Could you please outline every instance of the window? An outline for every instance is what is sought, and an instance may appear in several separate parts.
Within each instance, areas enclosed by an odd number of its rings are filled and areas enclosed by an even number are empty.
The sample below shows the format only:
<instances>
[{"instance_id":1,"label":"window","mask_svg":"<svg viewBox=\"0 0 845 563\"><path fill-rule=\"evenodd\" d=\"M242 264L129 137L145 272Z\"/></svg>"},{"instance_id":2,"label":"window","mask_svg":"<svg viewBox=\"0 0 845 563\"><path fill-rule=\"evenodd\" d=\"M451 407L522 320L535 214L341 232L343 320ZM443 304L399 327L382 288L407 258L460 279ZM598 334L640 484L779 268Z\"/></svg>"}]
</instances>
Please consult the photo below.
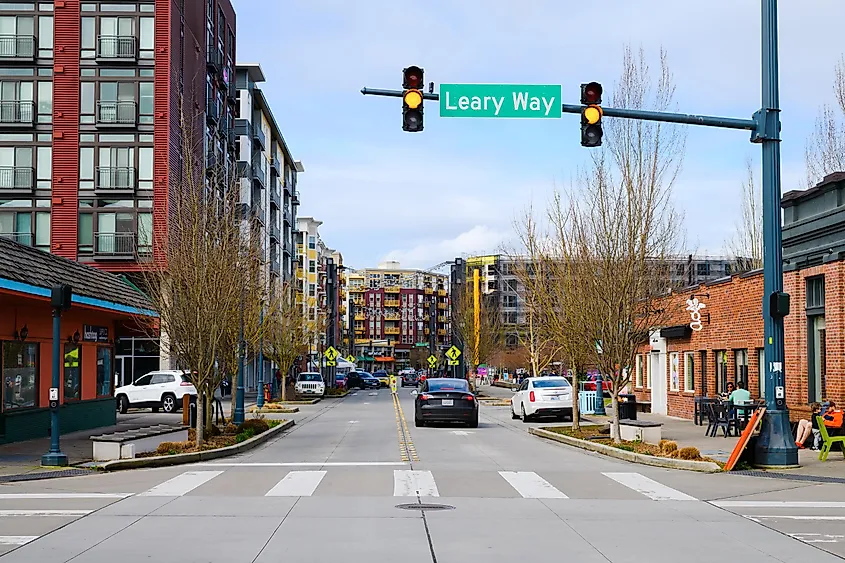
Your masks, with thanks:
<instances>
[{"instance_id":1,"label":"window","mask_svg":"<svg viewBox=\"0 0 845 563\"><path fill-rule=\"evenodd\" d=\"M0 213L0 235L13 240L21 244L32 245L33 238L32 223L32 217L30 212L23 212L5 211ZM20 202L28 204L30 202Z\"/></svg>"},{"instance_id":2,"label":"window","mask_svg":"<svg viewBox=\"0 0 845 563\"><path fill-rule=\"evenodd\" d=\"M39 16L38 21L38 27L39 31L38 38L38 58L53 58L54 35L53 32L54 29L53 16Z\"/></svg>"},{"instance_id":3,"label":"window","mask_svg":"<svg viewBox=\"0 0 845 563\"><path fill-rule=\"evenodd\" d=\"M680 382L679 379L679 353L675 352L671 352L669 355L669 364L670 386L670 391L678 391Z\"/></svg>"},{"instance_id":4,"label":"window","mask_svg":"<svg viewBox=\"0 0 845 563\"><path fill-rule=\"evenodd\" d=\"M37 110L39 123L52 123L53 99L53 85L52 81L41 80L37 83L38 95L38 105Z\"/></svg>"},{"instance_id":5,"label":"window","mask_svg":"<svg viewBox=\"0 0 845 563\"><path fill-rule=\"evenodd\" d=\"M0 56L7 58L34 58L35 53L34 34L34 18L31 16L4 16L0 18Z\"/></svg>"},{"instance_id":6,"label":"window","mask_svg":"<svg viewBox=\"0 0 845 563\"><path fill-rule=\"evenodd\" d=\"M154 82L141 82L139 85L139 122L145 124L153 124L154 93Z\"/></svg>"},{"instance_id":7,"label":"window","mask_svg":"<svg viewBox=\"0 0 845 563\"><path fill-rule=\"evenodd\" d=\"M636 355L635 374L635 388L643 388L643 375L644 355Z\"/></svg>"},{"instance_id":8,"label":"window","mask_svg":"<svg viewBox=\"0 0 845 563\"><path fill-rule=\"evenodd\" d=\"M818 277L806 278L806 310L819 309L823 309L825 305L825 289L824 276L816 276Z\"/></svg>"},{"instance_id":9,"label":"window","mask_svg":"<svg viewBox=\"0 0 845 563\"><path fill-rule=\"evenodd\" d=\"M135 87L135 82L100 82L97 118L97 122L111 124L131 124L136 122Z\"/></svg>"},{"instance_id":10,"label":"window","mask_svg":"<svg viewBox=\"0 0 845 563\"><path fill-rule=\"evenodd\" d=\"M696 266L696 272L698 276L710 276L710 263L698 263Z\"/></svg>"},{"instance_id":11,"label":"window","mask_svg":"<svg viewBox=\"0 0 845 563\"><path fill-rule=\"evenodd\" d=\"M80 213L78 223L78 248L81 253L93 253L93 214L89 213Z\"/></svg>"},{"instance_id":12,"label":"window","mask_svg":"<svg viewBox=\"0 0 845 563\"><path fill-rule=\"evenodd\" d=\"M708 397L707 372L707 351L703 349L700 353L700 364L701 382L700 395L704 397Z\"/></svg>"},{"instance_id":13,"label":"window","mask_svg":"<svg viewBox=\"0 0 845 563\"><path fill-rule=\"evenodd\" d=\"M154 18L148 17L139 18L140 36L140 58L149 59L154 58Z\"/></svg>"},{"instance_id":14,"label":"window","mask_svg":"<svg viewBox=\"0 0 845 563\"><path fill-rule=\"evenodd\" d=\"M4 80L0 82L0 123L7 124L30 124L34 121L33 94L33 81L26 82L10 80Z\"/></svg>"},{"instance_id":15,"label":"window","mask_svg":"<svg viewBox=\"0 0 845 563\"><path fill-rule=\"evenodd\" d=\"M727 388L727 351L721 350L716 352L716 393L721 394L725 392Z\"/></svg>"},{"instance_id":16,"label":"window","mask_svg":"<svg viewBox=\"0 0 845 563\"><path fill-rule=\"evenodd\" d=\"M13 341L3 341L0 345L2 352L2 357L3 410L9 410L33 407L37 405L38 344Z\"/></svg>"},{"instance_id":17,"label":"window","mask_svg":"<svg viewBox=\"0 0 845 563\"><path fill-rule=\"evenodd\" d=\"M35 215L36 219L35 230L35 246L42 250L49 251L50 247L50 229L51 215L49 211L47 212L37 212Z\"/></svg>"},{"instance_id":18,"label":"window","mask_svg":"<svg viewBox=\"0 0 845 563\"><path fill-rule=\"evenodd\" d=\"M150 255L152 252L153 230L153 217L152 213L142 212L137 213L137 250L139 255Z\"/></svg>"},{"instance_id":19,"label":"window","mask_svg":"<svg viewBox=\"0 0 845 563\"><path fill-rule=\"evenodd\" d=\"M513 295L505 295L504 298L504 306L507 307L513 308L517 307L517 296Z\"/></svg>"},{"instance_id":20,"label":"window","mask_svg":"<svg viewBox=\"0 0 845 563\"><path fill-rule=\"evenodd\" d=\"M81 399L81 345L72 343L66 343L64 347L63 381L64 383L64 398L65 402L79 400Z\"/></svg>"},{"instance_id":21,"label":"window","mask_svg":"<svg viewBox=\"0 0 845 563\"><path fill-rule=\"evenodd\" d=\"M312 260L309 260L309 273L315 273L316 271L316 261Z\"/></svg>"},{"instance_id":22,"label":"window","mask_svg":"<svg viewBox=\"0 0 845 563\"><path fill-rule=\"evenodd\" d=\"M694 375L695 369L695 352L687 352L685 355L684 382L684 392L693 392L695 389Z\"/></svg>"},{"instance_id":23,"label":"window","mask_svg":"<svg viewBox=\"0 0 845 563\"><path fill-rule=\"evenodd\" d=\"M316 284L311 283L310 285L309 283L309 296L314 297L316 296Z\"/></svg>"},{"instance_id":24,"label":"window","mask_svg":"<svg viewBox=\"0 0 845 563\"><path fill-rule=\"evenodd\" d=\"M748 389L748 350L734 350L735 362L735 378L737 384L742 383L745 389Z\"/></svg>"},{"instance_id":25,"label":"window","mask_svg":"<svg viewBox=\"0 0 845 563\"><path fill-rule=\"evenodd\" d=\"M765 360L765 350L761 348L757 350L758 362L758 383L759 395L761 398L765 398L765 383L766 379Z\"/></svg>"},{"instance_id":26,"label":"window","mask_svg":"<svg viewBox=\"0 0 845 563\"><path fill-rule=\"evenodd\" d=\"M311 249L315 249L316 247L316 237L312 236L308 236L308 248Z\"/></svg>"},{"instance_id":27,"label":"window","mask_svg":"<svg viewBox=\"0 0 845 563\"><path fill-rule=\"evenodd\" d=\"M15 189L32 189L34 180L33 175L33 154L32 147L0 147L0 188Z\"/></svg>"}]
</instances>

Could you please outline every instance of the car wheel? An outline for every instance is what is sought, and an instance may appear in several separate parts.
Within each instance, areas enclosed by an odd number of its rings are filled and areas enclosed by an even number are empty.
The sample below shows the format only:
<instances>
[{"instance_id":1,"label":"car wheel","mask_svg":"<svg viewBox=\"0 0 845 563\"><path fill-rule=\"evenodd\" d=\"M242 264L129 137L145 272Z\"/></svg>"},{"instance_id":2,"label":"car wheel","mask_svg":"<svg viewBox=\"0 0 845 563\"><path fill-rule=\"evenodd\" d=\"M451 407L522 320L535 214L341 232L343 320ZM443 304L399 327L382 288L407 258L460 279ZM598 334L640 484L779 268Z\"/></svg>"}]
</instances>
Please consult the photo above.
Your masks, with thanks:
<instances>
[{"instance_id":1,"label":"car wheel","mask_svg":"<svg viewBox=\"0 0 845 563\"><path fill-rule=\"evenodd\" d=\"M176 411L176 399L174 395L170 394L166 394L162 396L161 403L161 409L166 413L172 413Z\"/></svg>"},{"instance_id":2,"label":"car wheel","mask_svg":"<svg viewBox=\"0 0 845 563\"><path fill-rule=\"evenodd\" d=\"M478 428L479 421L478 416L477 414L474 419L468 422L467 425L470 428Z\"/></svg>"},{"instance_id":3,"label":"car wheel","mask_svg":"<svg viewBox=\"0 0 845 563\"><path fill-rule=\"evenodd\" d=\"M425 426L425 424L424 420L415 416L415 427L421 427Z\"/></svg>"},{"instance_id":4,"label":"car wheel","mask_svg":"<svg viewBox=\"0 0 845 563\"><path fill-rule=\"evenodd\" d=\"M529 417L526 413L524 405L524 403L521 407L522 419L523 423L527 423L531 420Z\"/></svg>"},{"instance_id":5,"label":"car wheel","mask_svg":"<svg viewBox=\"0 0 845 563\"><path fill-rule=\"evenodd\" d=\"M129 399L124 395L118 396L118 409L121 414L125 414L128 410L129 406Z\"/></svg>"},{"instance_id":6,"label":"car wheel","mask_svg":"<svg viewBox=\"0 0 845 563\"><path fill-rule=\"evenodd\" d=\"M512 419L514 419L515 420L520 418L519 415L516 414L513 408L513 405L511 405L511 411Z\"/></svg>"}]
</instances>

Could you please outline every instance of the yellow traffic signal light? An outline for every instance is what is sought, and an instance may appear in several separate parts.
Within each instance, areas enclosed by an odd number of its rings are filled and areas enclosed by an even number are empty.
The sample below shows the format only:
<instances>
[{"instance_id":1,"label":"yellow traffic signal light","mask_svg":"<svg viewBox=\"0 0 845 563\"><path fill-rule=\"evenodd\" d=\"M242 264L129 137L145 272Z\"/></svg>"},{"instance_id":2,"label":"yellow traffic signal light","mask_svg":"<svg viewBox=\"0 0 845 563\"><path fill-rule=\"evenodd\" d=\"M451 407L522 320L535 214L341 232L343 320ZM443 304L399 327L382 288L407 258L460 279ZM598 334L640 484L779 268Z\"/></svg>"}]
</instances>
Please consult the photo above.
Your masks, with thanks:
<instances>
[{"instance_id":1,"label":"yellow traffic signal light","mask_svg":"<svg viewBox=\"0 0 845 563\"><path fill-rule=\"evenodd\" d=\"M424 97L421 91L424 83L423 78L423 69L416 66L411 66L403 69L403 131L412 132L421 132L423 129L423 105Z\"/></svg>"},{"instance_id":2,"label":"yellow traffic signal light","mask_svg":"<svg viewBox=\"0 0 845 563\"><path fill-rule=\"evenodd\" d=\"M582 108L581 131L581 145L587 147L596 147L601 146L602 142L603 132L601 121L603 115L603 111L600 105L603 89L599 83L595 82L584 84L581 85L581 104L587 107Z\"/></svg>"}]
</instances>

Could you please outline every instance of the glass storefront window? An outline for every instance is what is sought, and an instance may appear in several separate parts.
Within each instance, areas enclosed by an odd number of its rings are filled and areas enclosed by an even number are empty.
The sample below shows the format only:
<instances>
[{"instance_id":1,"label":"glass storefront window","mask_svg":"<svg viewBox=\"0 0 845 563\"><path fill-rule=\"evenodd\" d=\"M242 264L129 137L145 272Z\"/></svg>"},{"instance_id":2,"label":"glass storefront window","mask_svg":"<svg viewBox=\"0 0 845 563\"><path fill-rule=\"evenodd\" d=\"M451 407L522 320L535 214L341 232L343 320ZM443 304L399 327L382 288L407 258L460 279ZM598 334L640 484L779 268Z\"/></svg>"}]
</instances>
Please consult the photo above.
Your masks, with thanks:
<instances>
[{"instance_id":1,"label":"glass storefront window","mask_svg":"<svg viewBox=\"0 0 845 563\"><path fill-rule=\"evenodd\" d=\"M64 369L63 373L64 387L64 401L81 400L81 345L70 343L66 343L64 347Z\"/></svg>"},{"instance_id":2,"label":"glass storefront window","mask_svg":"<svg viewBox=\"0 0 845 563\"><path fill-rule=\"evenodd\" d=\"M111 348L105 347L97 347L97 369L96 373L97 397L111 396L112 392L112 375L113 371L112 360L112 352Z\"/></svg>"},{"instance_id":3,"label":"glass storefront window","mask_svg":"<svg viewBox=\"0 0 845 563\"><path fill-rule=\"evenodd\" d=\"M35 407L37 403L38 344L12 341L3 341L1 346L3 359L3 368L2 373L3 387L2 391L3 409L8 410L22 408Z\"/></svg>"}]
</instances>

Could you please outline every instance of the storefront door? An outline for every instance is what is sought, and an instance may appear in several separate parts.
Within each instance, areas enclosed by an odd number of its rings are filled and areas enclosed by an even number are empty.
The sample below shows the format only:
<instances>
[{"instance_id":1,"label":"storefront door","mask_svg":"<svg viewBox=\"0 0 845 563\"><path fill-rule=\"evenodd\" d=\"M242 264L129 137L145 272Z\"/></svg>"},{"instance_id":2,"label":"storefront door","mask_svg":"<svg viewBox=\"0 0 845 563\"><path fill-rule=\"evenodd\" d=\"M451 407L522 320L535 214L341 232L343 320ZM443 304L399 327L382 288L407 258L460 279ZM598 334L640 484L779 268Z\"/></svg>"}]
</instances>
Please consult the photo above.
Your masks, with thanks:
<instances>
[{"instance_id":1,"label":"storefront door","mask_svg":"<svg viewBox=\"0 0 845 563\"><path fill-rule=\"evenodd\" d=\"M649 375L652 387L651 392L652 412L656 414L667 415L667 383L666 354L661 352L651 352L650 357Z\"/></svg>"}]
</instances>

